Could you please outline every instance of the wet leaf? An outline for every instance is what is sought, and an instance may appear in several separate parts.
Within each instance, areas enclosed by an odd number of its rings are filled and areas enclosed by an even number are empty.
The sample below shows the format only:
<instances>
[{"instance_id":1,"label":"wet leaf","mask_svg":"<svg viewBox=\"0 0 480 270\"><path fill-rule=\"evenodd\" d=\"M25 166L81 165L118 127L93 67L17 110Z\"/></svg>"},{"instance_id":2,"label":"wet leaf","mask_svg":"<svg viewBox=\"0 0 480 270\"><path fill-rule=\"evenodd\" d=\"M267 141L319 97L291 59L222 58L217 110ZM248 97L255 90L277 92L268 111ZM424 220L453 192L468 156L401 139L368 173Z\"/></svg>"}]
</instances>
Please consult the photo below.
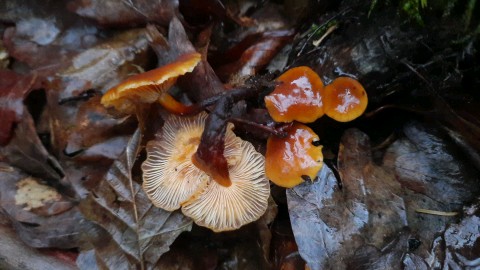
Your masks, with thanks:
<instances>
[{"instance_id":1,"label":"wet leaf","mask_svg":"<svg viewBox=\"0 0 480 270\"><path fill-rule=\"evenodd\" d=\"M23 101L31 90L36 78L36 75L21 75L9 70L0 70L0 119L2 119L2 123L0 126L0 146L5 146L11 138L13 129L15 124L20 121L23 115L24 109Z\"/></svg>"},{"instance_id":2,"label":"wet leaf","mask_svg":"<svg viewBox=\"0 0 480 270\"><path fill-rule=\"evenodd\" d=\"M172 18L177 13L178 1L172 0L156 0L152 1L142 0L124 0L120 1L112 0L74 0L69 3L69 9L81 16L84 17L95 20L99 25L106 27L111 26L115 27L122 26L132 26L145 24L149 22L156 23L163 25L167 25Z\"/></svg>"},{"instance_id":3,"label":"wet leaf","mask_svg":"<svg viewBox=\"0 0 480 270\"><path fill-rule=\"evenodd\" d=\"M57 79L52 81L48 84L47 99L48 113L50 125L50 132L55 139L52 143L53 151L57 156L62 157L63 152L69 142L70 136L78 136L82 137L86 134L73 134L74 131L91 132L87 127L82 127L82 123L88 126L104 123L115 129L111 124L116 121L121 126L122 121L113 119L100 104L98 97L84 104L86 100L99 95L110 87L124 79L133 72L139 72L135 64L145 65L145 57L148 44L143 29L135 29L120 34L107 40L103 43L86 50L73 59L71 64L60 72ZM98 115L104 120L83 122L89 116ZM80 150L78 146L73 146L74 150ZM104 135L99 137L107 139ZM91 93L82 97L86 93Z\"/></svg>"},{"instance_id":4,"label":"wet leaf","mask_svg":"<svg viewBox=\"0 0 480 270\"><path fill-rule=\"evenodd\" d=\"M4 37L4 45L10 56L28 65L28 67L35 71L41 80L45 77L54 75L56 72L69 65L72 57L82 50L93 45L97 42L97 30L87 25L75 25L70 28L66 29L61 28L62 23L52 18L55 16L47 12L46 18L35 17L23 18L19 18L15 27L10 27L5 30Z\"/></svg>"},{"instance_id":5,"label":"wet leaf","mask_svg":"<svg viewBox=\"0 0 480 270\"><path fill-rule=\"evenodd\" d=\"M0 233L2 237L0 241L0 269L31 270L39 270L60 269L58 270L76 269L75 265L66 262L62 260L43 253L26 245L16 234L16 232L11 228L5 225L0 224Z\"/></svg>"},{"instance_id":6,"label":"wet leaf","mask_svg":"<svg viewBox=\"0 0 480 270\"><path fill-rule=\"evenodd\" d=\"M156 269L190 269L195 270L212 269L268 269L268 264L264 259L264 255L260 246L260 241L255 224L249 224L234 232L215 233L210 230L196 226L194 226L191 232L185 233L180 236L171 247L171 250L163 255L160 259Z\"/></svg>"},{"instance_id":7,"label":"wet leaf","mask_svg":"<svg viewBox=\"0 0 480 270\"><path fill-rule=\"evenodd\" d=\"M245 37L245 39L234 47L227 51L225 57L227 58L234 58L234 61L228 64L224 65L217 69L217 72L222 79L231 83L237 84L242 82L241 78L244 79L257 74L265 68L276 55L291 39L295 31L287 30L278 30L276 31L270 31ZM239 52L241 56L236 56Z\"/></svg>"},{"instance_id":8,"label":"wet leaf","mask_svg":"<svg viewBox=\"0 0 480 270\"><path fill-rule=\"evenodd\" d=\"M131 171L140 150L141 133L137 130L130 140L123 154L114 163L99 186L81 203L81 208L84 215L102 227L112 239L107 245L117 245L121 251L119 255L112 258L100 258L102 264L111 269L118 263L141 265L149 269L155 265L162 254L168 251L170 245L181 232L190 230L192 222L179 212L170 212L154 207L138 183L133 180ZM106 250L114 250L109 248Z\"/></svg>"},{"instance_id":9,"label":"wet leaf","mask_svg":"<svg viewBox=\"0 0 480 270\"><path fill-rule=\"evenodd\" d=\"M383 166L394 173L397 179L404 187L404 198L407 208L407 217L411 230L421 232L415 237L421 244L415 252L423 258L428 258L431 246L435 244L437 234L445 230L449 224L457 221L458 217L423 214L416 213L417 208L445 212L459 212L464 204L472 200L478 192L478 188L476 184L478 177L476 172L462 156L459 150L440 129L418 122L413 122L403 126L405 137L398 139L387 150L383 159Z\"/></svg>"},{"instance_id":10,"label":"wet leaf","mask_svg":"<svg viewBox=\"0 0 480 270\"><path fill-rule=\"evenodd\" d=\"M77 124L71 131L67 140L67 144L63 152L70 157L74 158L77 162L87 162L96 161L105 163L110 166L109 160L115 160L122 152L129 139L130 135L135 131L135 122L133 117L125 117L116 119L109 115L106 108L100 104L100 96L96 96L79 105L75 121Z\"/></svg>"},{"instance_id":11,"label":"wet leaf","mask_svg":"<svg viewBox=\"0 0 480 270\"><path fill-rule=\"evenodd\" d=\"M342 176L343 189L339 189L336 178L329 168L324 165L318 176L318 180L312 183L307 181L292 189L287 190L287 195L290 217L294 234L300 253L311 269L338 268L345 268L350 260L354 260L354 255L368 247L373 251L379 251L387 244L385 240L394 236L407 224L404 200L400 197L401 188L392 175L372 163L368 136L356 130L347 130L342 139L339 156L339 171Z\"/></svg>"},{"instance_id":12,"label":"wet leaf","mask_svg":"<svg viewBox=\"0 0 480 270\"><path fill-rule=\"evenodd\" d=\"M41 142L36 132L34 123L32 118L26 109L22 109L23 113L22 121L17 126L13 137L10 143L5 147L0 148L0 158L13 166L17 167L34 176L50 181L58 183L63 176L63 171L56 158L49 154Z\"/></svg>"},{"instance_id":13,"label":"wet leaf","mask_svg":"<svg viewBox=\"0 0 480 270\"><path fill-rule=\"evenodd\" d=\"M10 169L6 171L0 170L0 206L9 218L19 237L28 245L34 247L47 247L70 248L78 247L81 242L80 232L88 229L91 225L82 216L71 200L61 195L51 187L47 186L39 180L28 175L13 167L9 167ZM5 169L9 166L2 164Z\"/></svg>"},{"instance_id":14,"label":"wet leaf","mask_svg":"<svg viewBox=\"0 0 480 270\"><path fill-rule=\"evenodd\" d=\"M440 245L434 246L435 252L437 256L434 262L434 266L453 269L476 269L480 267L480 232L479 228L480 220L480 203L478 201L464 210L464 218L457 224L453 224L447 228L443 235L443 239L444 245Z\"/></svg>"},{"instance_id":15,"label":"wet leaf","mask_svg":"<svg viewBox=\"0 0 480 270\"><path fill-rule=\"evenodd\" d=\"M418 122L413 122L408 124L402 129L406 137L397 141L388 149L384 159L384 165L393 169L399 182L404 186L411 190L425 195L434 200L441 202L447 207L444 211L452 211L457 210L464 204L472 200L478 192L480 188L477 184L478 180L477 172L463 159L462 155L453 143L449 142L446 136L440 130L429 125L424 125Z\"/></svg>"}]
</instances>

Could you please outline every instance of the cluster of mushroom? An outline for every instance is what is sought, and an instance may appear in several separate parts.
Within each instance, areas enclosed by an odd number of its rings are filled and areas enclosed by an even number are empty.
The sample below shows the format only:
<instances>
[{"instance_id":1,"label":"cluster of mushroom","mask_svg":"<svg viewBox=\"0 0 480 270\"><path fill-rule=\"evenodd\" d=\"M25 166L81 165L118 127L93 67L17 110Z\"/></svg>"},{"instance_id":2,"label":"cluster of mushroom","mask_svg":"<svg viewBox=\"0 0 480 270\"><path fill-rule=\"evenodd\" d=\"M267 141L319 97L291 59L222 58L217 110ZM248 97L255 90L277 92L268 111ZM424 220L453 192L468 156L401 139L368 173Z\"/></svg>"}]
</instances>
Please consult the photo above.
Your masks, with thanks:
<instances>
[{"instance_id":1,"label":"cluster of mushroom","mask_svg":"<svg viewBox=\"0 0 480 270\"><path fill-rule=\"evenodd\" d=\"M269 179L279 186L292 187L306 180L314 179L324 162L318 136L308 127L301 123L311 123L325 114L339 121L349 121L361 115L366 108L367 100L365 91L359 83L351 78L343 77L338 78L325 87L318 75L308 67L297 67L289 70L277 79L278 84L271 94L265 96L265 106L275 122L293 122L286 130L286 137L273 135L268 139L266 157L257 152L252 144L235 135L232 124L227 124L227 116L218 114L229 110L233 96L245 97L254 93L247 88L236 91L231 90L203 104L184 105L168 94L167 90L174 85L178 77L192 71L201 59L201 55L195 52L180 56L176 61L153 70L133 76L106 92L101 101L104 106L113 107L122 112L131 114L140 111L144 104L158 102L171 114L166 117L161 133L154 140L147 143L147 158L142 165L144 190L154 205L168 211L180 209L185 215L190 217L199 225L207 227L215 231L224 231L233 230L258 219L266 210L270 193ZM203 110L213 100L221 110L207 114Z\"/></svg>"},{"instance_id":2,"label":"cluster of mushroom","mask_svg":"<svg viewBox=\"0 0 480 270\"><path fill-rule=\"evenodd\" d=\"M266 157L266 175L271 181L280 186L290 188L310 179L314 179L316 175L323 165L323 157L318 135L311 129L302 123L309 123L313 122L325 114L335 120L341 122L347 122L353 120L362 115L367 106L368 100L366 92L362 85L354 79L347 77L338 77L330 84L325 87L318 74L308 67L301 66L290 69L276 79L279 84L272 93L265 97L265 105L272 118L277 122L294 122L292 126L287 129L287 136L283 138L272 136L268 139Z\"/></svg>"},{"instance_id":3,"label":"cluster of mushroom","mask_svg":"<svg viewBox=\"0 0 480 270\"><path fill-rule=\"evenodd\" d=\"M224 231L233 230L258 219L266 210L270 193L270 186L264 172L265 158L255 150L252 144L236 136L232 130L234 125L229 124L226 131L223 155L227 162L228 172L227 179L219 177L195 163L195 157L204 131L207 113L201 112L193 116L185 116L169 115L166 119L160 135L147 144L147 160L142 164L143 178L143 188L154 205L168 211L173 211L180 208L185 215L190 217L199 225L207 227L215 231ZM198 108L193 105L187 106L177 101L166 92L175 82L177 77L193 70L202 57L197 53L190 53L179 57L176 61L153 70L133 76L106 92L101 101L105 107L114 107L123 113L134 113L140 105L147 103L159 102L166 110L175 114L194 114Z\"/></svg>"}]
</instances>

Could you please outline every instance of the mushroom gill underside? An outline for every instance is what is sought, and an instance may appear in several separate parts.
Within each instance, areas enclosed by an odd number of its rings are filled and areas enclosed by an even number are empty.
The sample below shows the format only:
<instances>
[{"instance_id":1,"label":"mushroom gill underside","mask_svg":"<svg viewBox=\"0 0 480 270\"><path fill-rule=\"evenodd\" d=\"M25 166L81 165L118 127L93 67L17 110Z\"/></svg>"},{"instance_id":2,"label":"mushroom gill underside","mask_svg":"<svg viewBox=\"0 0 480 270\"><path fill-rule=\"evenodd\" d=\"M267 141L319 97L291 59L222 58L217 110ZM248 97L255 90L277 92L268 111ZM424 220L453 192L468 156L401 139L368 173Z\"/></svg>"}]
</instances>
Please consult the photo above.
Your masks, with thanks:
<instances>
[{"instance_id":1,"label":"mushroom gill underside","mask_svg":"<svg viewBox=\"0 0 480 270\"><path fill-rule=\"evenodd\" d=\"M169 116L166 120L160 136L147 144L147 160L142 164L143 176L143 188L154 205L168 211L172 211L180 208L185 215L191 217L198 225L210 228L215 232L234 230L261 217L266 210L270 193L269 182L264 173L265 158L255 150L252 144L237 137L232 130L233 126L229 125L225 138L225 146L224 155L228 163L232 185L225 187L217 183L214 179L198 168L192 162L192 157L197 149L207 116L204 112L192 117Z\"/></svg>"}]
</instances>

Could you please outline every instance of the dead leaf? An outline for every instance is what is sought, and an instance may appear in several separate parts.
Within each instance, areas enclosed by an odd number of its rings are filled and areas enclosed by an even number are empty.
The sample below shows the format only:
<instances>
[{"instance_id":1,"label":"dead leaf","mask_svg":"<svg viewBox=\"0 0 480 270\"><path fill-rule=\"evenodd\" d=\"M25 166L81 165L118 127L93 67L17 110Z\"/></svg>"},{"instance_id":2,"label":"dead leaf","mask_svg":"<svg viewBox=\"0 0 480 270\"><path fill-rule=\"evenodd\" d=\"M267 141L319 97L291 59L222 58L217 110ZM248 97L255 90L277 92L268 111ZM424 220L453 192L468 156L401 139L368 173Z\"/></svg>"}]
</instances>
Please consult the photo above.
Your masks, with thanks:
<instances>
[{"instance_id":1,"label":"dead leaf","mask_svg":"<svg viewBox=\"0 0 480 270\"><path fill-rule=\"evenodd\" d=\"M113 240L107 245L117 245L123 252L114 258L101 258L101 263L110 269L120 262L136 265L142 265L148 269L152 268L157 262L161 255L167 251L174 240L180 233L191 229L192 221L184 216L179 212L170 212L154 207L140 186L132 177L131 171L140 150L141 135L138 129L129 141L124 153L112 166L106 175L104 180L81 204L81 209L85 216L102 227Z\"/></svg>"},{"instance_id":2,"label":"dead leaf","mask_svg":"<svg viewBox=\"0 0 480 270\"><path fill-rule=\"evenodd\" d=\"M104 27L112 26L116 27L121 26L128 26L143 25L149 22L157 23L163 25L167 25L172 18L177 13L178 1L170 0L156 0L152 1L142 0L124 0L120 1L114 0L73 0L68 5L69 9L74 12L83 17L95 20L98 24Z\"/></svg>"},{"instance_id":3,"label":"dead leaf","mask_svg":"<svg viewBox=\"0 0 480 270\"><path fill-rule=\"evenodd\" d=\"M265 68L281 49L290 41L294 34L294 31L290 30L278 30L253 34L246 37L240 43L228 50L225 54L224 59L232 59L233 61L218 68L216 71L219 75L221 79L234 85L242 85L245 79L251 76L256 75Z\"/></svg>"},{"instance_id":4,"label":"dead leaf","mask_svg":"<svg viewBox=\"0 0 480 270\"><path fill-rule=\"evenodd\" d=\"M434 246L435 254L436 255L432 265L452 269L478 269L480 266L480 232L479 228L480 220L480 203L478 200L472 205L465 208L464 217L459 223L450 225L445 231L440 244Z\"/></svg>"},{"instance_id":5,"label":"dead leaf","mask_svg":"<svg viewBox=\"0 0 480 270\"><path fill-rule=\"evenodd\" d=\"M24 206L23 210L30 211L41 207L48 203L57 202L61 199L61 195L54 189L48 186L38 183L34 178L28 177L16 183L17 189L15 196L15 204L18 205Z\"/></svg>"},{"instance_id":6,"label":"dead leaf","mask_svg":"<svg viewBox=\"0 0 480 270\"><path fill-rule=\"evenodd\" d=\"M7 171L0 171L0 206L8 217L20 238L28 245L34 247L54 247L66 249L78 247L82 241L80 235L82 231L88 230L91 224L83 218L72 200L62 196L56 191L28 175L13 167L13 170ZM35 202L38 198L40 201ZM27 182L28 186L24 186Z\"/></svg>"},{"instance_id":7,"label":"dead leaf","mask_svg":"<svg viewBox=\"0 0 480 270\"><path fill-rule=\"evenodd\" d=\"M15 124L21 120L24 110L23 102L27 95L31 91L37 75L21 75L9 70L0 70L0 119L2 119L2 125L0 125L0 146L5 146L11 138L13 130Z\"/></svg>"},{"instance_id":8,"label":"dead leaf","mask_svg":"<svg viewBox=\"0 0 480 270\"><path fill-rule=\"evenodd\" d=\"M45 270L56 269L61 270L76 269L75 265L68 263L63 260L45 254L35 249L28 246L18 237L13 229L0 223L0 235L2 235L0 242L0 269Z\"/></svg>"},{"instance_id":9,"label":"dead leaf","mask_svg":"<svg viewBox=\"0 0 480 270\"><path fill-rule=\"evenodd\" d=\"M404 201L401 196L401 188L392 175L372 163L369 140L365 134L357 130L347 130L343 137L339 152L339 171L342 178L343 189L339 189L335 176L327 166L323 166L318 175L318 180L312 183L307 181L287 191L288 207L293 230L300 253L307 262L310 269L345 268L354 257L355 253L363 250L368 247L373 251L380 251L386 244L386 239L393 237L407 224Z\"/></svg>"},{"instance_id":10,"label":"dead leaf","mask_svg":"<svg viewBox=\"0 0 480 270\"><path fill-rule=\"evenodd\" d=\"M135 119L129 116L117 119L108 114L107 110L100 102L100 96L91 97L88 101L79 104L75 122L78 123L69 134L65 148L63 152L66 155L73 158L78 162L97 162L111 166L110 160L115 160L123 152L124 148L135 129L136 123Z\"/></svg>"},{"instance_id":11,"label":"dead leaf","mask_svg":"<svg viewBox=\"0 0 480 270\"><path fill-rule=\"evenodd\" d=\"M11 165L19 168L29 174L59 185L60 181L63 176L63 170L56 158L49 154L38 137L33 120L27 110L23 109L23 115L22 120L17 126L13 137L10 143L5 147L0 148L0 159L7 162ZM63 183L66 188L69 184Z\"/></svg>"},{"instance_id":12,"label":"dead leaf","mask_svg":"<svg viewBox=\"0 0 480 270\"><path fill-rule=\"evenodd\" d=\"M418 193L422 193L432 199L445 205L444 211L454 211L458 209L467 202L471 201L480 189L477 173L469 164L465 162L455 145L448 140L445 134L440 130L429 125L424 125L418 122L411 122L402 129L406 137L395 142L387 151L384 158L384 165L394 170L397 178L400 183L407 188Z\"/></svg>"}]
</instances>

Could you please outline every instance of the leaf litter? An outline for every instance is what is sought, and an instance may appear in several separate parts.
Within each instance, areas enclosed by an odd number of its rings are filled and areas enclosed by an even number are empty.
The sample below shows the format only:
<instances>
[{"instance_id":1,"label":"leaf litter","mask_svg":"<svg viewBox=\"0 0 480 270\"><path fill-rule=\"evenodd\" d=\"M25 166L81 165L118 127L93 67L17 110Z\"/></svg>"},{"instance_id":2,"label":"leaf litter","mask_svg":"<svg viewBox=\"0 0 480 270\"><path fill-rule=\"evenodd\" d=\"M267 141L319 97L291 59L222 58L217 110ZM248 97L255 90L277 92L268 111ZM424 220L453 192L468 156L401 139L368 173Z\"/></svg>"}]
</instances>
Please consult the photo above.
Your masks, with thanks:
<instances>
[{"instance_id":1,"label":"leaf litter","mask_svg":"<svg viewBox=\"0 0 480 270\"><path fill-rule=\"evenodd\" d=\"M134 260L129 262L127 257L123 257L125 265L137 265L144 269L150 269L154 267L162 254L166 252L173 241L181 232L190 230L193 222L179 212L170 212L154 207L140 186L133 178L131 172L141 147L141 134L138 129L132 136L123 154L113 164L107 173L104 180L80 205L83 214L106 230L113 240L110 244L116 245ZM112 262L102 261L110 269Z\"/></svg>"},{"instance_id":2,"label":"leaf litter","mask_svg":"<svg viewBox=\"0 0 480 270\"><path fill-rule=\"evenodd\" d=\"M380 269L478 268L478 171L467 160L475 156L478 135L474 113L475 93L457 90L477 85L478 60L472 50L476 43L454 45L449 52L440 47L458 36L456 24L432 18L432 29L419 29L403 24L396 11L386 5L383 13L368 17L349 1L319 7L316 3L227 2L209 1L189 13L184 9L200 3L193 1L134 1L73 1L42 4L31 1L6 0L0 4L1 62L0 87L1 143L5 145L0 150L0 201L2 216L24 242L33 247L68 249L78 252L77 266L83 269L152 268L175 269L181 266L191 269L235 268L248 269L271 268L304 269L306 263L310 269L376 268ZM271 205L262 219L235 232L216 234L195 226L179 212L170 213L153 207L140 187L139 164L144 158L142 145L162 125L165 112L156 105L144 109L147 114L138 118L113 115L99 104L100 95L128 76L165 64L183 53L195 50L203 54L202 63L191 73L181 79L171 92L184 103L197 102L228 91L229 87L251 82L244 76L277 73L288 67L307 65L318 71L327 84L336 75L355 76L367 84L372 111L386 104L400 109L423 108L426 102L438 112L435 116L425 111L417 115L382 112L347 125L334 125L323 118L310 126L318 132L330 155L336 157L338 144L338 175L325 165L317 180L286 190L273 187ZM309 35L294 35L310 27L310 23L322 26L334 25L338 28L323 39L320 45L312 47ZM260 100L236 103L233 114L256 119L265 114ZM237 120L242 135L264 150L265 133ZM370 147L370 140L377 142L384 132L393 132L399 137L381 150ZM145 128L143 136L135 130L137 119ZM421 118L432 123L406 122L412 118ZM351 126L362 127L366 134L356 130L344 131ZM39 93L45 93L45 101L35 103ZM439 107L438 99L449 103ZM272 123L268 116L261 123ZM458 50L453 59L451 50ZM382 128L372 127L379 122Z\"/></svg>"}]
</instances>

